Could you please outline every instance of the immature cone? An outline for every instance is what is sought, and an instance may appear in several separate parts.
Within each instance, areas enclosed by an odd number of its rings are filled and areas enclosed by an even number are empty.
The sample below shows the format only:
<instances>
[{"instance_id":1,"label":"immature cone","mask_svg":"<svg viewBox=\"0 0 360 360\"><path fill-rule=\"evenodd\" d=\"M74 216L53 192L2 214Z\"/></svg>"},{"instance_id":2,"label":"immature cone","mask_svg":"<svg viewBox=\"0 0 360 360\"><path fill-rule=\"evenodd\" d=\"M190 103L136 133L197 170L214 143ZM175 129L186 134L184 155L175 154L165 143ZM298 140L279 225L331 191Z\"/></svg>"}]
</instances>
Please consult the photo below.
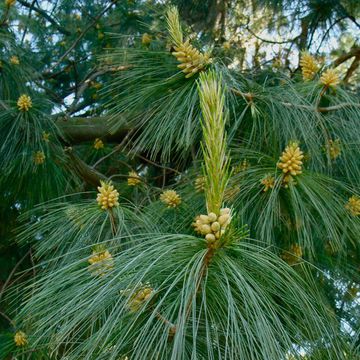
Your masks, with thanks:
<instances>
[{"instance_id":1,"label":"immature cone","mask_svg":"<svg viewBox=\"0 0 360 360\"><path fill-rule=\"evenodd\" d=\"M345 206L346 209L350 211L350 213L354 216L360 216L360 199L359 197L354 195L355 196L350 197L347 204Z\"/></svg>"},{"instance_id":2,"label":"immature cone","mask_svg":"<svg viewBox=\"0 0 360 360\"><path fill-rule=\"evenodd\" d=\"M288 145L283 152L278 164L278 168L282 169L283 173L289 175L296 176L302 173L302 161L301 161L304 157L303 153L296 142L293 142Z\"/></svg>"},{"instance_id":3,"label":"immature cone","mask_svg":"<svg viewBox=\"0 0 360 360\"><path fill-rule=\"evenodd\" d=\"M128 182L128 186L135 186L141 183L141 180L138 174L134 171L130 171L128 175L129 175Z\"/></svg>"},{"instance_id":4,"label":"immature cone","mask_svg":"<svg viewBox=\"0 0 360 360\"><path fill-rule=\"evenodd\" d=\"M40 151L38 151L34 153L33 158L34 162L36 165L40 165L44 163L45 161L46 156L45 156L44 152Z\"/></svg>"},{"instance_id":5,"label":"immature cone","mask_svg":"<svg viewBox=\"0 0 360 360\"><path fill-rule=\"evenodd\" d=\"M181 201L181 197L178 195L176 191L172 190L166 190L160 195L160 199L168 208L172 207L174 208L180 205Z\"/></svg>"},{"instance_id":6,"label":"immature cone","mask_svg":"<svg viewBox=\"0 0 360 360\"><path fill-rule=\"evenodd\" d=\"M231 45L229 41L225 41L222 46L223 46L223 49L226 50L230 50L231 46Z\"/></svg>"},{"instance_id":7,"label":"immature cone","mask_svg":"<svg viewBox=\"0 0 360 360\"><path fill-rule=\"evenodd\" d=\"M111 183L107 183L103 181L100 181L101 185L97 188L99 192L97 195L97 199L96 199L99 205L103 210L110 209L114 207L119 206L118 197L119 199L119 194L118 192Z\"/></svg>"},{"instance_id":8,"label":"immature cone","mask_svg":"<svg viewBox=\"0 0 360 360\"><path fill-rule=\"evenodd\" d=\"M244 159L241 163L235 166L233 166L233 174L238 174L249 169L250 167L250 162L246 159Z\"/></svg>"},{"instance_id":9,"label":"immature cone","mask_svg":"<svg viewBox=\"0 0 360 360\"><path fill-rule=\"evenodd\" d=\"M30 96L23 94L18 98L17 105L19 110L23 112L27 112L32 106L32 101L30 97Z\"/></svg>"},{"instance_id":10,"label":"immature cone","mask_svg":"<svg viewBox=\"0 0 360 360\"><path fill-rule=\"evenodd\" d=\"M142 36L142 44L145 45L149 45L151 43L152 39L151 35L147 34L149 33L144 33Z\"/></svg>"},{"instance_id":11,"label":"immature cone","mask_svg":"<svg viewBox=\"0 0 360 360\"><path fill-rule=\"evenodd\" d=\"M68 219L75 225L81 229L83 229L85 225L81 219L81 214L79 210L79 209L74 206L69 206L65 211L65 213Z\"/></svg>"},{"instance_id":12,"label":"immature cone","mask_svg":"<svg viewBox=\"0 0 360 360\"><path fill-rule=\"evenodd\" d=\"M225 191L224 196L224 200L228 201L226 202L231 202L234 200L241 190L241 189L240 185L231 185L233 186L228 186Z\"/></svg>"},{"instance_id":13,"label":"immature cone","mask_svg":"<svg viewBox=\"0 0 360 360\"><path fill-rule=\"evenodd\" d=\"M97 150L102 149L100 148L104 148L104 144L102 140L98 138L96 138L94 142L93 147Z\"/></svg>"},{"instance_id":14,"label":"immature cone","mask_svg":"<svg viewBox=\"0 0 360 360\"><path fill-rule=\"evenodd\" d=\"M341 150L340 139L335 139L337 140L329 140L328 144L326 146L328 149L330 158L333 160L334 160L341 155Z\"/></svg>"},{"instance_id":15,"label":"immature cone","mask_svg":"<svg viewBox=\"0 0 360 360\"><path fill-rule=\"evenodd\" d=\"M46 142L49 142L50 140L50 133L43 131L42 135L42 139Z\"/></svg>"},{"instance_id":16,"label":"immature cone","mask_svg":"<svg viewBox=\"0 0 360 360\"><path fill-rule=\"evenodd\" d=\"M318 71L319 69L318 65L314 57L309 54L308 52L303 52L300 61L301 71L302 69L303 80L306 81L312 80Z\"/></svg>"},{"instance_id":17,"label":"immature cone","mask_svg":"<svg viewBox=\"0 0 360 360\"><path fill-rule=\"evenodd\" d=\"M299 263L303 254L301 246L297 244L292 244L289 250L288 251L284 251L281 255L281 258L285 261L290 265L293 265Z\"/></svg>"},{"instance_id":18,"label":"immature cone","mask_svg":"<svg viewBox=\"0 0 360 360\"><path fill-rule=\"evenodd\" d=\"M211 63L211 59L208 53L203 54L201 53L189 43L188 39L186 42L174 47L175 52L171 52L177 59L181 64L177 66L187 75L184 77L189 78L198 72L204 70L207 65Z\"/></svg>"},{"instance_id":19,"label":"immature cone","mask_svg":"<svg viewBox=\"0 0 360 360\"><path fill-rule=\"evenodd\" d=\"M11 56L10 61L11 64L15 65L19 65L20 63L20 61L18 57L16 56Z\"/></svg>"},{"instance_id":20,"label":"immature cone","mask_svg":"<svg viewBox=\"0 0 360 360\"><path fill-rule=\"evenodd\" d=\"M14 341L17 347L22 347L27 345L28 343L27 337L25 333L22 331L17 331L14 336Z\"/></svg>"},{"instance_id":21,"label":"immature cone","mask_svg":"<svg viewBox=\"0 0 360 360\"><path fill-rule=\"evenodd\" d=\"M100 249L97 250L95 249L92 254L88 260L89 265L88 269L93 275L97 275L102 276L106 274L106 272L112 269L114 264L112 255L111 254L108 250L104 249L100 250Z\"/></svg>"},{"instance_id":22,"label":"immature cone","mask_svg":"<svg viewBox=\"0 0 360 360\"><path fill-rule=\"evenodd\" d=\"M324 86L329 87L334 87L340 83L340 79L337 73L334 69L327 69L322 75L321 74L320 81Z\"/></svg>"},{"instance_id":23,"label":"immature cone","mask_svg":"<svg viewBox=\"0 0 360 360\"><path fill-rule=\"evenodd\" d=\"M139 310L143 304L149 300L153 295L154 293L154 289L149 286L145 286L134 293L134 294L130 299L128 303L129 308L131 312L135 312Z\"/></svg>"},{"instance_id":24,"label":"immature cone","mask_svg":"<svg viewBox=\"0 0 360 360\"><path fill-rule=\"evenodd\" d=\"M212 247L216 246L216 243L225 232L226 228L230 223L231 219L231 212L229 208L222 208L220 211L220 215L216 215L215 213L210 213L206 215L200 215L195 218L195 222L192 224L196 232L204 236L209 245Z\"/></svg>"},{"instance_id":25,"label":"immature cone","mask_svg":"<svg viewBox=\"0 0 360 360\"><path fill-rule=\"evenodd\" d=\"M203 176L197 176L197 178L195 180L195 188L196 192L203 192L205 188L205 177Z\"/></svg>"},{"instance_id":26,"label":"immature cone","mask_svg":"<svg viewBox=\"0 0 360 360\"><path fill-rule=\"evenodd\" d=\"M269 175L263 179L261 180L261 184L265 186L264 187L263 191L266 192L274 187L275 183L275 178L273 176Z\"/></svg>"}]
</instances>

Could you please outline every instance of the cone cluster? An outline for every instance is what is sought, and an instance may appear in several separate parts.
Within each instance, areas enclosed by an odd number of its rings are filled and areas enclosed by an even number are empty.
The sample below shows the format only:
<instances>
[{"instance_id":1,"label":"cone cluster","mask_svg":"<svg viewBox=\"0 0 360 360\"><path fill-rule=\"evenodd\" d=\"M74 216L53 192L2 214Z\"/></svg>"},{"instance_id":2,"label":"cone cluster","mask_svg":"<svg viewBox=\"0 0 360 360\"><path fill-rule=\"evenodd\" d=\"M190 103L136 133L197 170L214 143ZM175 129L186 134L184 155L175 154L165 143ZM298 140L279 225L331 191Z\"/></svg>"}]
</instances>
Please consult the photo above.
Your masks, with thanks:
<instances>
[{"instance_id":1,"label":"cone cluster","mask_svg":"<svg viewBox=\"0 0 360 360\"><path fill-rule=\"evenodd\" d=\"M25 333L22 331L17 331L14 336L14 341L17 347L22 347L27 345L28 343L27 337Z\"/></svg>"},{"instance_id":2,"label":"cone cluster","mask_svg":"<svg viewBox=\"0 0 360 360\"><path fill-rule=\"evenodd\" d=\"M350 197L347 204L345 206L346 209L350 211L350 213L354 216L360 216L360 197L353 195L355 196Z\"/></svg>"},{"instance_id":3,"label":"cone cluster","mask_svg":"<svg viewBox=\"0 0 360 360\"><path fill-rule=\"evenodd\" d=\"M128 182L128 186L136 186L141 183L141 180L138 174L134 171L131 171L128 173L129 177L127 181Z\"/></svg>"},{"instance_id":4,"label":"cone cluster","mask_svg":"<svg viewBox=\"0 0 360 360\"><path fill-rule=\"evenodd\" d=\"M200 175L195 179L195 188L196 192L204 192L205 188L205 177Z\"/></svg>"},{"instance_id":5,"label":"cone cluster","mask_svg":"<svg viewBox=\"0 0 360 360\"><path fill-rule=\"evenodd\" d=\"M10 63L13 65L19 65L20 63L20 61L18 57L14 55L15 56L11 56L10 59ZM10 6L12 6L11 4Z\"/></svg>"},{"instance_id":6,"label":"cone cluster","mask_svg":"<svg viewBox=\"0 0 360 360\"><path fill-rule=\"evenodd\" d=\"M263 179L261 180L261 184L265 186L264 187L263 192L267 192L268 190L273 188L275 184L275 178L273 176L269 175Z\"/></svg>"},{"instance_id":7,"label":"cone cluster","mask_svg":"<svg viewBox=\"0 0 360 360\"><path fill-rule=\"evenodd\" d=\"M334 160L341 155L341 150L340 139L335 139L337 140L329 140L327 147L329 152L329 155L332 160Z\"/></svg>"},{"instance_id":8,"label":"cone cluster","mask_svg":"<svg viewBox=\"0 0 360 360\"><path fill-rule=\"evenodd\" d=\"M149 300L154 293L154 289L149 286L145 286L140 289L134 293L134 294L130 299L128 303L128 306L131 312L135 312L139 310L143 304Z\"/></svg>"},{"instance_id":9,"label":"cone cluster","mask_svg":"<svg viewBox=\"0 0 360 360\"><path fill-rule=\"evenodd\" d=\"M180 205L181 201L181 199L180 195L178 195L176 191L172 190L165 190L160 196L160 200L169 208L173 207L174 208Z\"/></svg>"},{"instance_id":10,"label":"cone cluster","mask_svg":"<svg viewBox=\"0 0 360 360\"><path fill-rule=\"evenodd\" d=\"M203 54L191 45L188 40L186 42L181 44L178 46L174 47L175 51L171 53L177 58L177 59L181 64L178 65L178 69L179 68L186 74L185 77L189 78L205 68L211 61L210 57L208 53Z\"/></svg>"},{"instance_id":11,"label":"cone cluster","mask_svg":"<svg viewBox=\"0 0 360 360\"><path fill-rule=\"evenodd\" d=\"M225 190L224 196L224 200L231 202L234 200L239 193L241 189L240 185L236 184L235 184L231 186L228 186Z\"/></svg>"},{"instance_id":12,"label":"cone cluster","mask_svg":"<svg viewBox=\"0 0 360 360\"><path fill-rule=\"evenodd\" d=\"M118 192L111 183L107 183L102 181L100 181L101 185L97 188L99 192L97 195L97 199L96 199L99 205L103 210L110 209L114 207L119 206L118 197L119 199L119 194Z\"/></svg>"},{"instance_id":13,"label":"cone cluster","mask_svg":"<svg viewBox=\"0 0 360 360\"><path fill-rule=\"evenodd\" d=\"M200 234L205 236L206 241L211 245L215 244L225 232L226 228L229 224L231 220L231 212L229 208L221 208L220 211L220 215L216 215L216 214L212 212L207 215L200 215L196 217L193 226L196 232Z\"/></svg>"},{"instance_id":14,"label":"cone cluster","mask_svg":"<svg viewBox=\"0 0 360 360\"><path fill-rule=\"evenodd\" d=\"M70 221L75 225L81 229L84 228L85 224L81 221L81 214L79 211L79 209L72 205L65 210L65 214Z\"/></svg>"},{"instance_id":15,"label":"cone cluster","mask_svg":"<svg viewBox=\"0 0 360 360\"><path fill-rule=\"evenodd\" d=\"M303 80L306 81L312 80L318 71L319 69L318 65L314 57L309 54L308 52L304 52L301 57L300 61L301 71L302 69Z\"/></svg>"},{"instance_id":16,"label":"cone cluster","mask_svg":"<svg viewBox=\"0 0 360 360\"><path fill-rule=\"evenodd\" d=\"M50 133L43 131L42 135L42 139L46 142L49 142L50 140Z\"/></svg>"},{"instance_id":17,"label":"cone cluster","mask_svg":"<svg viewBox=\"0 0 360 360\"><path fill-rule=\"evenodd\" d=\"M283 181L286 186L293 181L293 176L301 175L302 171L302 164L303 164L302 160L304 157L303 153L296 142L293 142L288 145L283 152L278 163L278 167L282 170L285 175Z\"/></svg>"},{"instance_id":18,"label":"cone cluster","mask_svg":"<svg viewBox=\"0 0 360 360\"><path fill-rule=\"evenodd\" d=\"M299 263L301 258L303 254L302 248L300 245L296 244L292 244L289 250L282 253L281 258L290 265L293 265Z\"/></svg>"},{"instance_id":19,"label":"cone cluster","mask_svg":"<svg viewBox=\"0 0 360 360\"><path fill-rule=\"evenodd\" d=\"M334 69L328 69L321 75L320 80L320 81L324 86L329 87L334 87L340 83L340 79L338 74L337 73Z\"/></svg>"},{"instance_id":20,"label":"cone cluster","mask_svg":"<svg viewBox=\"0 0 360 360\"><path fill-rule=\"evenodd\" d=\"M141 40L143 45L147 45L146 46L150 44L152 40L151 34L150 36L148 33L144 33L142 36L142 39Z\"/></svg>"},{"instance_id":21,"label":"cone cluster","mask_svg":"<svg viewBox=\"0 0 360 360\"><path fill-rule=\"evenodd\" d=\"M27 112L32 106L32 101L30 97L30 96L23 94L18 98L17 105L19 110L23 112Z\"/></svg>"},{"instance_id":22,"label":"cone cluster","mask_svg":"<svg viewBox=\"0 0 360 360\"><path fill-rule=\"evenodd\" d=\"M45 161L46 156L45 156L44 152L40 151L38 151L33 154L33 160L36 165L40 165L44 163Z\"/></svg>"},{"instance_id":23,"label":"cone cluster","mask_svg":"<svg viewBox=\"0 0 360 360\"><path fill-rule=\"evenodd\" d=\"M98 138L97 137L94 141L93 147L97 150L102 149L100 148L104 148L104 144L102 140Z\"/></svg>"},{"instance_id":24,"label":"cone cluster","mask_svg":"<svg viewBox=\"0 0 360 360\"><path fill-rule=\"evenodd\" d=\"M247 171L250 167L250 162L246 159L244 159L241 163L233 167L233 174L238 174L244 171Z\"/></svg>"},{"instance_id":25,"label":"cone cluster","mask_svg":"<svg viewBox=\"0 0 360 360\"><path fill-rule=\"evenodd\" d=\"M101 276L105 275L107 271L111 270L113 267L113 258L111 254L108 250L104 249L105 250L94 250L92 254L88 260L89 264L89 270L93 275L97 275Z\"/></svg>"}]
</instances>

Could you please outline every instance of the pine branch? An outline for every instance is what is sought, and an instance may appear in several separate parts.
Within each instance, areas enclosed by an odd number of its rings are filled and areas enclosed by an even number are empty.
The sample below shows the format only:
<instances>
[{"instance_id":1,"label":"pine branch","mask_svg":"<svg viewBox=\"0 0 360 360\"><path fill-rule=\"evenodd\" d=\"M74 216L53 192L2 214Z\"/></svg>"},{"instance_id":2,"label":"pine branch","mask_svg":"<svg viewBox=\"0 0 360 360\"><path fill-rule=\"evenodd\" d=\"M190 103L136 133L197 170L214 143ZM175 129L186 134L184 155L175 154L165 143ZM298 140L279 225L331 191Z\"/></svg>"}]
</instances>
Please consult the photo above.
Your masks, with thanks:
<instances>
[{"instance_id":1,"label":"pine branch","mask_svg":"<svg viewBox=\"0 0 360 360\"><path fill-rule=\"evenodd\" d=\"M56 124L68 141L72 144L76 144L88 141L92 141L97 138L104 139L109 142L117 142L123 140L130 130L129 128L124 127L118 128L116 132L110 133L110 125L109 123L110 117L106 116L101 116L99 117L86 118L80 117L64 118L64 117L56 119Z\"/></svg>"},{"instance_id":2,"label":"pine branch","mask_svg":"<svg viewBox=\"0 0 360 360\"><path fill-rule=\"evenodd\" d=\"M348 107L360 107L360 103L343 103L332 106L326 107L317 107L309 105L299 104L295 104L287 102L278 102L281 104L287 107L293 107L302 109L306 109L312 111L325 113L326 112L336 111L337 110ZM241 96L250 102L255 98L256 98L256 94L242 92L239 90L233 88L229 89L234 93L239 96Z\"/></svg>"},{"instance_id":3,"label":"pine branch","mask_svg":"<svg viewBox=\"0 0 360 360\"><path fill-rule=\"evenodd\" d=\"M353 74L359 66L360 64L360 54L358 55L357 55L348 69L346 74L344 78L344 82L348 82L350 78L351 78Z\"/></svg>"},{"instance_id":4,"label":"pine branch","mask_svg":"<svg viewBox=\"0 0 360 360\"><path fill-rule=\"evenodd\" d=\"M355 46L348 52L343 54L339 57L333 62L333 66L336 67L338 66L349 59L355 56L360 56L360 47L356 46Z\"/></svg>"},{"instance_id":5,"label":"pine branch","mask_svg":"<svg viewBox=\"0 0 360 360\"><path fill-rule=\"evenodd\" d=\"M22 0L18 0L16 1L25 7L26 7L33 10L39 14L52 24L54 26L55 26L58 31L63 34L69 36L71 35L71 33L55 21L52 17L47 14L47 12L38 7L34 6L26 1Z\"/></svg>"},{"instance_id":6,"label":"pine branch","mask_svg":"<svg viewBox=\"0 0 360 360\"><path fill-rule=\"evenodd\" d=\"M65 151L70 161L69 165L76 174L81 178L88 184L92 186L97 186L100 184L100 180L107 181L108 179L107 177L96 170L87 164L74 153L72 148L68 147Z\"/></svg>"}]
</instances>

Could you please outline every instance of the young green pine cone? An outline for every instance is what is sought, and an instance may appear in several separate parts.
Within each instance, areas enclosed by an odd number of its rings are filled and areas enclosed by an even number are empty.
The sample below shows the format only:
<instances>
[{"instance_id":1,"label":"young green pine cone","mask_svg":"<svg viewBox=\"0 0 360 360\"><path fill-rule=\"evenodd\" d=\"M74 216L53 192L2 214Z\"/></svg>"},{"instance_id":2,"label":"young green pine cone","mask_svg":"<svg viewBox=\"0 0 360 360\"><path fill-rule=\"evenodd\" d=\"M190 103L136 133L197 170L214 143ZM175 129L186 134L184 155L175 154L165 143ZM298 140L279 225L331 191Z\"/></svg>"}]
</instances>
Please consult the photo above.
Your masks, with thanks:
<instances>
[{"instance_id":1,"label":"young green pine cone","mask_svg":"<svg viewBox=\"0 0 360 360\"><path fill-rule=\"evenodd\" d=\"M177 193L176 191L172 190L165 190L160 196L160 200L169 208L173 207L174 208L179 206L181 202L181 198Z\"/></svg>"},{"instance_id":2,"label":"young green pine cone","mask_svg":"<svg viewBox=\"0 0 360 360\"><path fill-rule=\"evenodd\" d=\"M303 256L303 252L301 246L297 244L293 244L289 247L291 248L287 251L283 251L281 255L281 258L290 265L294 265L300 263L301 261L301 257Z\"/></svg>"},{"instance_id":3,"label":"young green pine cone","mask_svg":"<svg viewBox=\"0 0 360 360\"><path fill-rule=\"evenodd\" d=\"M97 275L101 276L105 275L107 271L113 269L114 262L113 258L111 254L108 250L99 248L98 249L94 249L92 254L89 258L88 261L89 265L88 269L92 274L93 275Z\"/></svg>"},{"instance_id":4,"label":"young green pine cone","mask_svg":"<svg viewBox=\"0 0 360 360\"><path fill-rule=\"evenodd\" d=\"M101 185L98 189L97 199L96 199L100 207L104 210L109 209L113 207L119 206L118 197L119 199L119 194L118 192L111 183L107 183L103 181L100 181Z\"/></svg>"},{"instance_id":5,"label":"young green pine cone","mask_svg":"<svg viewBox=\"0 0 360 360\"><path fill-rule=\"evenodd\" d=\"M338 74L337 73L334 69L328 69L321 75L320 80L320 81L324 86L329 87L334 87L340 83L340 79Z\"/></svg>"},{"instance_id":6,"label":"young green pine cone","mask_svg":"<svg viewBox=\"0 0 360 360\"><path fill-rule=\"evenodd\" d=\"M340 139L335 139L337 140L329 140L328 144L324 147L327 147L329 152L330 157L333 161L341 155L341 148Z\"/></svg>"},{"instance_id":7,"label":"young green pine cone","mask_svg":"<svg viewBox=\"0 0 360 360\"><path fill-rule=\"evenodd\" d=\"M30 110L31 107L32 109L32 101L29 95L24 94L20 96L17 101L17 104L19 111L26 112Z\"/></svg>"},{"instance_id":8,"label":"young green pine cone","mask_svg":"<svg viewBox=\"0 0 360 360\"><path fill-rule=\"evenodd\" d=\"M17 331L14 336L14 341L17 347L22 347L27 345L28 343L27 337L25 333L22 331Z\"/></svg>"},{"instance_id":9,"label":"young green pine cone","mask_svg":"<svg viewBox=\"0 0 360 360\"><path fill-rule=\"evenodd\" d=\"M354 216L360 216L360 197L353 195L353 196L349 198L348 202L345 206L346 209L349 210L353 217Z\"/></svg>"},{"instance_id":10,"label":"young green pine cone","mask_svg":"<svg viewBox=\"0 0 360 360\"><path fill-rule=\"evenodd\" d=\"M288 145L282 155L278 164L278 168L282 169L284 174L289 174L293 176L298 175L302 173L302 161L301 161L304 157L303 153L300 149L297 142L295 142Z\"/></svg>"},{"instance_id":11,"label":"young green pine cone","mask_svg":"<svg viewBox=\"0 0 360 360\"><path fill-rule=\"evenodd\" d=\"M207 65L211 63L211 59L208 53L203 54L191 45L188 40L175 48L175 52L171 52L177 59L181 63L177 66L187 75L184 77L189 78L198 72L204 69Z\"/></svg>"},{"instance_id":12,"label":"young green pine cone","mask_svg":"<svg viewBox=\"0 0 360 360\"><path fill-rule=\"evenodd\" d=\"M267 192L270 189L274 188L275 184L275 179L272 175L268 175L263 179L261 180L261 184L265 186L264 187L263 192Z\"/></svg>"},{"instance_id":13,"label":"young green pine cone","mask_svg":"<svg viewBox=\"0 0 360 360\"><path fill-rule=\"evenodd\" d=\"M197 178L195 180L195 188L197 192L203 192L205 188L205 177L203 176L197 176Z\"/></svg>"},{"instance_id":14,"label":"young green pine cone","mask_svg":"<svg viewBox=\"0 0 360 360\"><path fill-rule=\"evenodd\" d=\"M306 81L312 80L318 71L319 69L318 65L314 57L309 54L308 52L303 52L300 61L301 71L302 69L303 80Z\"/></svg>"},{"instance_id":15,"label":"young green pine cone","mask_svg":"<svg viewBox=\"0 0 360 360\"><path fill-rule=\"evenodd\" d=\"M200 215L195 218L193 225L195 231L200 234L205 236L206 241L210 244L215 243L225 232L226 227L228 226L231 220L230 208L222 208L220 212L219 216L212 212L207 215Z\"/></svg>"},{"instance_id":16,"label":"young green pine cone","mask_svg":"<svg viewBox=\"0 0 360 360\"><path fill-rule=\"evenodd\" d=\"M139 175L134 171L130 171L128 175L129 175L127 182L128 182L128 186L136 186L141 183L141 180Z\"/></svg>"},{"instance_id":17,"label":"young green pine cone","mask_svg":"<svg viewBox=\"0 0 360 360\"><path fill-rule=\"evenodd\" d=\"M154 289L149 286L145 286L134 293L132 297L131 297L129 301L128 306L131 312L135 312L139 310L143 304L147 301L152 297L154 293Z\"/></svg>"}]
</instances>

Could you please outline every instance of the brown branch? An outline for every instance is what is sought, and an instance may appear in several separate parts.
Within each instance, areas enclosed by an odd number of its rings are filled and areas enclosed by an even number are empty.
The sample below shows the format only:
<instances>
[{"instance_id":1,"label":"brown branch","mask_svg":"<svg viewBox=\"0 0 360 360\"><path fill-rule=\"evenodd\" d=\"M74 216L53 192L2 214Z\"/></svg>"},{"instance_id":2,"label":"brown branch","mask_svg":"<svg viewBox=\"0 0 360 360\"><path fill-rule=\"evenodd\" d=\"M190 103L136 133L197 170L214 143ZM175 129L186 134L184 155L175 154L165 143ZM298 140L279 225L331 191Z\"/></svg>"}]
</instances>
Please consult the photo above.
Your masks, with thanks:
<instances>
[{"instance_id":1,"label":"brown branch","mask_svg":"<svg viewBox=\"0 0 360 360\"><path fill-rule=\"evenodd\" d=\"M326 112L335 111L343 108L350 107L360 107L360 103L342 103L337 105L326 107L321 107L317 108L317 111L322 112Z\"/></svg>"},{"instance_id":2,"label":"brown branch","mask_svg":"<svg viewBox=\"0 0 360 360\"><path fill-rule=\"evenodd\" d=\"M137 153L134 154L134 155L139 158L150 164L163 169L168 170L177 174L182 174L181 172L175 169L165 166L162 165L152 161Z\"/></svg>"},{"instance_id":3,"label":"brown branch","mask_svg":"<svg viewBox=\"0 0 360 360\"><path fill-rule=\"evenodd\" d=\"M349 52L345 53L340 56L333 62L333 66L336 67L338 66L349 59L355 56L357 57L360 56L360 47L356 46L354 46Z\"/></svg>"},{"instance_id":4,"label":"brown branch","mask_svg":"<svg viewBox=\"0 0 360 360\"><path fill-rule=\"evenodd\" d=\"M71 35L71 33L55 21L52 17L47 14L47 12L38 7L34 6L33 6L26 1L22 0L18 0L16 1L25 7L26 7L33 10L39 14L52 24L52 25L56 27L59 32L65 35Z\"/></svg>"},{"instance_id":5,"label":"brown branch","mask_svg":"<svg viewBox=\"0 0 360 360\"><path fill-rule=\"evenodd\" d=\"M118 142L124 139L130 130L130 129L125 126L121 127L116 131L110 134L110 126L109 122L110 118L109 116L101 116L99 117L85 118L81 117L63 118L59 118L56 120L56 124L64 136L71 144L75 144L87 141L92 141L97 138L100 138L109 142ZM119 121L123 122L123 118L118 116ZM110 120L114 121L113 116Z\"/></svg>"},{"instance_id":6,"label":"brown branch","mask_svg":"<svg viewBox=\"0 0 360 360\"><path fill-rule=\"evenodd\" d=\"M66 148L65 151L70 161L67 165L81 178L88 184L92 186L99 186L100 180L104 180L104 181L108 180L106 176L97 171L88 165L73 152L72 148Z\"/></svg>"},{"instance_id":7,"label":"brown branch","mask_svg":"<svg viewBox=\"0 0 360 360\"><path fill-rule=\"evenodd\" d=\"M360 55L356 56L352 63L347 71L347 72L343 80L346 84L352 76L353 74L359 66L360 64Z\"/></svg>"}]
</instances>

